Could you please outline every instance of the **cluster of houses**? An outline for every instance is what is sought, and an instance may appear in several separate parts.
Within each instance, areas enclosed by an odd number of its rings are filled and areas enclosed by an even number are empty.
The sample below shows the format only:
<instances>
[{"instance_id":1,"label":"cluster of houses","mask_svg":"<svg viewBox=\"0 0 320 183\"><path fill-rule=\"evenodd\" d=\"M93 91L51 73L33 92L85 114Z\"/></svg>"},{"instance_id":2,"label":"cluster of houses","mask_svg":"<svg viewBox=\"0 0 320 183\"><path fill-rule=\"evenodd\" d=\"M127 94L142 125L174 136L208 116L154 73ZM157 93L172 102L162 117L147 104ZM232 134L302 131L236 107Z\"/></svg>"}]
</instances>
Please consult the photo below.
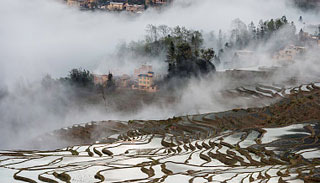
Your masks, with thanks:
<instances>
[{"instance_id":1,"label":"cluster of houses","mask_svg":"<svg viewBox=\"0 0 320 183\"><path fill-rule=\"evenodd\" d=\"M89 9L93 9L111 11L124 11L136 13L142 13L146 8L151 6L154 7L160 7L167 4L172 1L170 0L119 0L65 0L69 6L75 6L85 10Z\"/></svg>"},{"instance_id":2,"label":"cluster of houses","mask_svg":"<svg viewBox=\"0 0 320 183\"><path fill-rule=\"evenodd\" d=\"M119 89L123 89L136 90L149 92L153 93L158 91L158 86L154 83L162 77L159 75L155 75L155 74L152 70L152 66L150 65L142 65L141 67L134 70L134 74L131 76L124 74L120 76L114 76L113 78L117 88ZM108 75L100 75L94 74L94 83L95 85L99 85L106 86L108 82Z\"/></svg>"},{"instance_id":3,"label":"cluster of houses","mask_svg":"<svg viewBox=\"0 0 320 183\"><path fill-rule=\"evenodd\" d=\"M316 48L320 49L320 26L318 35L312 34L310 34L301 30L299 34L299 44L297 45L293 45L295 44L288 45L282 49L274 53L273 52L272 58L274 62L280 65L288 65L294 63L297 59L301 58L306 51L311 48ZM234 61L240 61L242 65L245 62L249 60L256 60L258 59L255 52L250 50L237 50L234 55L233 60Z\"/></svg>"},{"instance_id":4,"label":"cluster of houses","mask_svg":"<svg viewBox=\"0 0 320 183\"><path fill-rule=\"evenodd\" d=\"M319 35L313 35L306 32L304 32L301 30L299 34L299 42L305 46L289 45L283 49L278 52L274 54L273 59L277 61L282 65L285 65L293 63L294 61L300 57L305 53L307 49L312 48L320 48L320 34L319 32ZM319 30L320 31L320 27Z\"/></svg>"},{"instance_id":5,"label":"cluster of houses","mask_svg":"<svg viewBox=\"0 0 320 183\"><path fill-rule=\"evenodd\" d=\"M295 60L303 55L304 52L305 54L306 48L306 47L299 46L293 45L288 45L288 46L281 50L277 52L273 55L273 59L279 63L281 65L287 65L293 63L294 61Z\"/></svg>"}]
</instances>

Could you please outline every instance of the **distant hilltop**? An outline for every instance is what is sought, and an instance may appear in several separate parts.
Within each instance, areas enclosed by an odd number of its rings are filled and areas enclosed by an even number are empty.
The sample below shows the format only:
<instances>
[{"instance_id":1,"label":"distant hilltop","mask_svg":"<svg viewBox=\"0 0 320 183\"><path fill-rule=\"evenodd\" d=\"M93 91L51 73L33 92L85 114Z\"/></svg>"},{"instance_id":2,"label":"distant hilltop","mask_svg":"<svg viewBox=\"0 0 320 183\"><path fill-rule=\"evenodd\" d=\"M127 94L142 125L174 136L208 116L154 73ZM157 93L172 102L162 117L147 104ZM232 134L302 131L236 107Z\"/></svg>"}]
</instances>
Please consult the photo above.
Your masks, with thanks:
<instances>
[{"instance_id":1,"label":"distant hilltop","mask_svg":"<svg viewBox=\"0 0 320 183\"><path fill-rule=\"evenodd\" d=\"M141 13L145 10L150 7L154 7L159 8L164 6L167 5L173 1L174 0L65 0L67 4L67 5L72 6L78 7L83 10L92 10L113 11L124 11L136 13Z\"/></svg>"}]
</instances>

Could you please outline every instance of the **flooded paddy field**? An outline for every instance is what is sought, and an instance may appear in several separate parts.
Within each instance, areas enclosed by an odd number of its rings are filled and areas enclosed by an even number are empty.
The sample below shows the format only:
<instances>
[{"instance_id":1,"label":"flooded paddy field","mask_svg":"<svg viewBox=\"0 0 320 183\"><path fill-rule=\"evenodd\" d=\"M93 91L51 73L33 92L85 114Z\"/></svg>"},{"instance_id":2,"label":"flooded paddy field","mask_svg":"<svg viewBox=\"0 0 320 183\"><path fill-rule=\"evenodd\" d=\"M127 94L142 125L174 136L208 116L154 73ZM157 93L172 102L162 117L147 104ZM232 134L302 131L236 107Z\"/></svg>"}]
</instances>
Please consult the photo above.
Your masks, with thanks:
<instances>
[{"instance_id":1,"label":"flooded paddy field","mask_svg":"<svg viewBox=\"0 0 320 183\"><path fill-rule=\"evenodd\" d=\"M315 83L297 87L287 88L259 85L255 87L245 87L235 90L238 94L261 98L269 97L276 98L275 102L268 106L258 108L238 109L217 113L211 113L178 117L165 120L151 120L147 121L133 120L127 122L117 121L92 122L55 131L38 139L39 143L49 143L53 139L64 139L66 146L55 150L42 151L25 151L21 150L11 151L0 151L0 182L143 182L270 182L320 182L320 176L320 85ZM225 95L231 95L227 91Z\"/></svg>"}]
</instances>

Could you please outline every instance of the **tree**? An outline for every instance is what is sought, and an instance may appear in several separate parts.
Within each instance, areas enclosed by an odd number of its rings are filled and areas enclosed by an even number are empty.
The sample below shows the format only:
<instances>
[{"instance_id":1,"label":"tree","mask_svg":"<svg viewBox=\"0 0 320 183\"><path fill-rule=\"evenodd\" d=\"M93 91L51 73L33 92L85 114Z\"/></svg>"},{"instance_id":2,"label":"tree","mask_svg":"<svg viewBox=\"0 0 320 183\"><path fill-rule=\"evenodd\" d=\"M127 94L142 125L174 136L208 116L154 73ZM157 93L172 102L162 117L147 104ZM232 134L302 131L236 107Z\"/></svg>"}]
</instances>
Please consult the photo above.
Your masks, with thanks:
<instances>
[{"instance_id":1,"label":"tree","mask_svg":"<svg viewBox=\"0 0 320 183\"><path fill-rule=\"evenodd\" d=\"M183 36L182 35L181 29L180 26L176 26L175 28L174 26L173 32L174 33L172 33L174 37L178 40L181 40Z\"/></svg>"},{"instance_id":2,"label":"tree","mask_svg":"<svg viewBox=\"0 0 320 183\"><path fill-rule=\"evenodd\" d=\"M113 76L110 72L108 75L108 79L106 87L108 91L114 91L116 87L115 88L115 83L113 79Z\"/></svg>"},{"instance_id":3,"label":"tree","mask_svg":"<svg viewBox=\"0 0 320 183\"><path fill-rule=\"evenodd\" d=\"M277 30L281 28L284 24L281 20L282 19L277 19L275 22L275 29Z\"/></svg>"},{"instance_id":4,"label":"tree","mask_svg":"<svg viewBox=\"0 0 320 183\"><path fill-rule=\"evenodd\" d=\"M231 48L231 45L227 42L226 41L225 45L224 45L226 50L229 48Z\"/></svg>"},{"instance_id":5,"label":"tree","mask_svg":"<svg viewBox=\"0 0 320 183\"><path fill-rule=\"evenodd\" d=\"M301 42L305 41L304 33L303 29L300 29L299 34L299 41Z\"/></svg>"},{"instance_id":6,"label":"tree","mask_svg":"<svg viewBox=\"0 0 320 183\"><path fill-rule=\"evenodd\" d=\"M148 34L146 37L147 42L151 43L152 42L158 41L158 28L155 26L150 24L148 25L147 26L146 31Z\"/></svg>"},{"instance_id":7,"label":"tree","mask_svg":"<svg viewBox=\"0 0 320 183\"><path fill-rule=\"evenodd\" d=\"M170 43L170 45L168 51L167 58L166 62L168 63L168 73L174 73L176 64L176 55L175 46L172 40Z\"/></svg>"},{"instance_id":8,"label":"tree","mask_svg":"<svg viewBox=\"0 0 320 183\"><path fill-rule=\"evenodd\" d=\"M257 36L256 35L256 28L253 22L251 22L248 26L248 30L251 35L251 39L255 40Z\"/></svg>"},{"instance_id":9,"label":"tree","mask_svg":"<svg viewBox=\"0 0 320 183\"><path fill-rule=\"evenodd\" d=\"M265 28L263 25L260 29L260 31L259 35L260 39L264 39L265 37Z\"/></svg>"},{"instance_id":10,"label":"tree","mask_svg":"<svg viewBox=\"0 0 320 183\"><path fill-rule=\"evenodd\" d=\"M223 36L221 28L219 31L218 40L218 49L222 49L223 47Z\"/></svg>"},{"instance_id":11,"label":"tree","mask_svg":"<svg viewBox=\"0 0 320 183\"><path fill-rule=\"evenodd\" d=\"M199 31L195 31L192 33L191 44L193 48L194 53L196 57L199 56L199 49L202 44L203 44L203 40L202 35Z\"/></svg>"},{"instance_id":12,"label":"tree","mask_svg":"<svg viewBox=\"0 0 320 183\"><path fill-rule=\"evenodd\" d=\"M170 45L168 49L167 60L165 60L169 63L174 63L176 58L176 53L175 46L172 40L170 43Z\"/></svg>"},{"instance_id":13,"label":"tree","mask_svg":"<svg viewBox=\"0 0 320 183\"><path fill-rule=\"evenodd\" d=\"M164 42L166 45L167 50L166 61L168 64L168 78L171 78L175 76L182 77L189 77L193 75L197 75L205 71L211 71L214 66L212 66L212 63L206 63L205 59L201 59L200 53L200 49L203 43L203 37L201 32L197 31L189 30L184 27L177 26L173 29L172 36L169 35L165 37ZM214 53L213 49L209 50L203 51L203 56L209 61L214 57ZM213 56L210 56L211 53Z\"/></svg>"},{"instance_id":14,"label":"tree","mask_svg":"<svg viewBox=\"0 0 320 183\"><path fill-rule=\"evenodd\" d=\"M272 19L268 22L267 23L267 27L269 32L271 33L275 31L275 24L273 19Z\"/></svg>"},{"instance_id":15,"label":"tree","mask_svg":"<svg viewBox=\"0 0 320 183\"><path fill-rule=\"evenodd\" d=\"M266 28L264 27L266 27L264 22L262 21L264 20L260 20L259 23L259 28L257 30L257 38L261 40L265 38L265 34Z\"/></svg>"},{"instance_id":16,"label":"tree","mask_svg":"<svg viewBox=\"0 0 320 183\"><path fill-rule=\"evenodd\" d=\"M247 27L247 25L239 19L236 19L232 21L232 28L231 39L232 43L236 46L241 49L242 48L248 45L249 41L249 33Z\"/></svg>"},{"instance_id":17,"label":"tree","mask_svg":"<svg viewBox=\"0 0 320 183\"><path fill-rule=\"evenodd\" d=\"M301 22L302 24L303 20L302 16L301 15L299 18L299 22Z\"/></svg>"},{"instance_id":18,"label":"tree","mask_svg":"<svg viewBox=\"0 0 320 183\"><path fill-rule=\"evenodd\" d=\"M201 49L201 58L208 62L212 60L215 56L215 51L211 48L207 49Z\"/></svg>"},{"instance_id":19,"label":"tree","mask_svg":"<svg viewBox=\"0 0 320 183\"><path fill-rule=\"evenodd\" d=\"M178 62L182 60L189 59L191 59L193 56L191 46L186 42L179 44L177 48L177 64L179 64Z\"/></svg>"},{"instance_id":20,"label":"tree","mask_svg":"<svg viewBox=\"0 0 320 183\"><path fill-rule=\"evenodd\" d=\"M69 72L69 76L66 78L72 83L70 84L78 86L83 87L88 87L93 86L93 75L87 70L79 68L80 69L73 69Z\"/></svg>"},{"instance_id":21,"label":"tree","mask_svg":"<svg viewBox=\"0 0 320 183\"><path fill-rule=\"evenodd\" d=\"M171 28L166 25L161 25L157 27L159 28L158 29L162 37L165 37L171 34L172 30Z\"/></svg>"},{"instance_id":22,"label":"tree","mask_svg":"<svg viewBox=\"0 0 320 183\"><path fill-rule=\"evenodd\" d=\"M281 21L285 24L289 23L288 22L286 16L283 16L281 19Z\"/></svg>"},{"instance_id":23,"label":"tree","mask_svg":"<svg viewBox=\"0 0 320 183\"><path fill-rule=\"evenodd\" d=\"M182 40L185 42L189 42L192 40L190 40L192 36L192 31L187 29L188 28L182 27L181 30L182 36Z\"/></svg>"},{"instance_id":24,"label":"tree","mask_svg":"<svg viewBox=\"0 0 320 183\"><path fill-rule=\"evenodd\" d=\"M296 31L296 27L293 21L292 21L290 25L290 27L291 33L290 31L291 35L295 35L297 30Z\"/></svg>"},{"instance_id":25,"label":"tree","mask_svg":"<svg viewBox=\"0 0 320 183\"><path fill-rule=\"evenodd\" d=\"M47 89L51 88L55 82L54 78L53 80L52 77L48 74L42 79L41 84L42 86Z\"/></svg>"}]
</instances>

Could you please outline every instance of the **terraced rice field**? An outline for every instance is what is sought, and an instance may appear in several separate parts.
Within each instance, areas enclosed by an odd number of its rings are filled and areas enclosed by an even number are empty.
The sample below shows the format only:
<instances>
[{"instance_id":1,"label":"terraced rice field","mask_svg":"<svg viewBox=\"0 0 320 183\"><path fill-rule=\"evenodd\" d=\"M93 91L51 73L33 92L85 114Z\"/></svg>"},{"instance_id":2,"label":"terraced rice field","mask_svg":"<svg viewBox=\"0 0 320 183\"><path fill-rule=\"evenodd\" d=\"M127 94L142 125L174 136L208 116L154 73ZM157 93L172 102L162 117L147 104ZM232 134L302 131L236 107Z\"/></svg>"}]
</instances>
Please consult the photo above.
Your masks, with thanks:
<instances>
[{"instance_id":1,"label":"terraced rice field","mask_svg":"<svg viewBox=\"0 0 320 183\"><path fill-rule=\"evenodd\" d=\"M242 88L237 92L258 97L278 97L283 99L269 106L260 108L236 109L224 112L178 117L166 120L154 121L144 121L134 120L127 122L100 122L77 126L61 130L54 133L62 138L81 138L79 145L51 151L0 151L0 182L123 182L195 182L287 182L320 182L320 176L320 89L318 84L309 84L295 88L287 89L275 86L271 87L261 85L253 88ZM108 130L108 135L104 136L95 129Z\"/></svg>"}]
</instances>

